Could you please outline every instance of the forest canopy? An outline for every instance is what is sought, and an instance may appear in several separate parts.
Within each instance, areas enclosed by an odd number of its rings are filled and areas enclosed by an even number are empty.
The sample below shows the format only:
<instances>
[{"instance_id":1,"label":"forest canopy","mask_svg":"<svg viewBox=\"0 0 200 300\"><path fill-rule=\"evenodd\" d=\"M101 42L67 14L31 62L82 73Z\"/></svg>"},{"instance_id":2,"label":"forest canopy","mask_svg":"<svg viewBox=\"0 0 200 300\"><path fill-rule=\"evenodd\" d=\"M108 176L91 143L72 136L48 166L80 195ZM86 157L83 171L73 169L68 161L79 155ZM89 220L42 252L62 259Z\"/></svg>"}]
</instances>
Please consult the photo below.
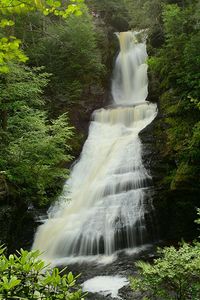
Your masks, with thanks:
<instances>
[{"instance_id":1,"label":"forest canopy","mask_svg":"<svg viewBox=\"0 0 200 300\"><path fill-rule=\"evenodd\" d=\"M56 1L52 0L42 1L24 0L26 1L14 0L0 0L0 9L1 19L0 26L1 30L0 41L0 72L5 73L9 72L9 63L13 61L26 62L28 58L21 48L22 41L15 36L15 21L18 16L23 16L35 12L35 13L40 12L46 16L52 14L66 18L72 14L78 16L82 14L82 9L85 9L84 0L70 0L65 2L64 7L60 0Z\"/></svg>"}]
</instances>

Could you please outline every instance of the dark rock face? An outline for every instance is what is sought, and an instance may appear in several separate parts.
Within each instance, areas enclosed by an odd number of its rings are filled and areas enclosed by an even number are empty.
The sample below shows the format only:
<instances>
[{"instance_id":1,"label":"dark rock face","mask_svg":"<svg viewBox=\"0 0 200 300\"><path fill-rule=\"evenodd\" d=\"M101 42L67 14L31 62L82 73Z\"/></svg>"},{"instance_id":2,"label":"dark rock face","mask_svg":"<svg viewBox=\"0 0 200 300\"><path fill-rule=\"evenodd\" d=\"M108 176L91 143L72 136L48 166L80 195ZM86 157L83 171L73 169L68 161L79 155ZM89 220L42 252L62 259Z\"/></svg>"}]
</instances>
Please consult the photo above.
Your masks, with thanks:
<instances>
[{"instance_id":1,"label":"dark rock face","mask_svg":"<svg viewBox=\"0 0 200 300\"><path fill-rule=\"evenodd\" d=\"M144 165L148 172L151 174L153 183L153 192L151 195L153 199L153 204L155 208L156 213L155 214L155 219L156 217L155 223L157 224L159 235L163 236L162 232L162 228L160 228L159 217L162 213L160 210L159 205L156 204L159 203L158 197L159 198L163 192L166 193L166 187L161 184L162 180L166 175L167 171L167 167L163 160L163 158L160 152L160 148L158 147L158 143L161 144L162 142L162 137L158 137L156 133L157 127L162 117L158 112L158 114L154 121L141 131L139 135L142 143L143 148L143 152L142 156Z\"/></svg>"},{"instance_id":2,"label":"dark rock face","mask_svg":"<svg viewBox=\"0 0 200 300\"><path fill-rule=\"evenodd\" d=\"M175 161L168 155L166 141L167 141L165 131L166 129L165 116L159 111L157 116L152 123L139 133L143 146L143 162L145 167L150 173L153 179L154 193L152 194L154 207L155 207L155 215L158 226L159 234L160 238L171 242L180 240L183 238L187 240L191 240L197 236L197 230L194 221L196 217L196 209L199 205L200 194L199 194L191 188L182 184L178 189L171 189L168 178L172 169L176 166Z\"/></svg>"},{"instance_id":3,"label":"dark rock face","mask_svg":"<svg viewBox=\"0 0 200 300\"><path fill-rule=\"evenodd\" d=\"M3 173L2 175L0 172L0 205L6 201L8 197L8 187Z\"/></svg>"},{"instance_id":4,"label":"dark rock face","mask_svg":"<svg viewBox=\"0 0 200 300\"><path fill-rule=\"evenodd\" d=\"M133 292L133 291L129 285L128 285L126 286L125 286L119 290L119 293L118 293L121 298L121 299L132 300L140 300L144 297L140 294L142 293Z\"/></svg>"},{"instance_id":5,"label":"dark rock face","mask_svg":"<svg viewBox=\"0 0 200 300\"><path fill-rule=\"evenodd\" d=\"M159 118L159 116L157 116L155 120L149 125L144 129L141 131L139 135L142 142L143 148L143 162L145 166L146 169L150 171L154 183L155 185L155 182L160 180L162 176L162 168L163 168L162 163L160 160L159 154L158 150L156 146L156 140L157 138L154 132L155 127L157 122ZM161 168L160 172L158 172L158 167L160 167Z\"/></svg>"},{"instance_id":6,"label":"dark rock face","mask_svg":"<svg viewBox=\"0 0 200 300\"><path fill-rule=\"evenodd\" d=\"M109 95L106 91L102 91L102 93L100 94L93 94L88 95L88 99L86 100L81 101L72 107L68 107L67 109L70 119L71 122L78 132L79 133L83 133L87 136L88 129L93 111L107 105L108 101ZM93 88L96 89L95 85Z\"/></svg>"},{"instance_id":7,"label":"dark rock face","mask_svg":"<svg viewBox=\"0 0 200 300\"><path fill-rule=\"evenodd\" d=\"M26 209L28 208L22 207L18 207L6 204L0 206L0 245L4 243L7 247L8 253L14 253L18 249L22 248L26 249L30 249L32 244L33 240L34 231L36 227L35 218L35 213Z\"/></svg>"}]
</instances>

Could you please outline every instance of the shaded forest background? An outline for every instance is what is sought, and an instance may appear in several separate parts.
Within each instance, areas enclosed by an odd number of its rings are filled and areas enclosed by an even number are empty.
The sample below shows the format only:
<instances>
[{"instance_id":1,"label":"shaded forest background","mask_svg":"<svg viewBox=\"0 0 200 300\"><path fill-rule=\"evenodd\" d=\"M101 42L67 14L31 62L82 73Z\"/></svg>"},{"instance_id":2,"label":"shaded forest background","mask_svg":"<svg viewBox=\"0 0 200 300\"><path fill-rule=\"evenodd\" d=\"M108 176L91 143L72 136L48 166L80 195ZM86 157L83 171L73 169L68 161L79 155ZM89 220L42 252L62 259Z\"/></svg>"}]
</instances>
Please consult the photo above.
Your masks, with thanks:
<instances>
[{"instance_id":1,"label":"shaded forest background","mask_svg":"<svg viewBox=\"0 0 200 300\"><path fill-rule=\"evenodd\" d=\"M158 117L141 135L144 145L144 162L153 175L155 189L154 200L161 237L170 240L179 240L183 237L189 240L196 236L196 229L193 221L196 217L196 209L199 205L200 194L199 190L200 158L200 66L199 46L200 42L200 2L195 0L185 1L149 0L88 0L81 4L82 14L76 13L69 14L66 19L56 13L45 15L41 10L10 12L0 8L1 17L11 19L15 24L11 26L0 25L1 54L7 52L4 43L9 41L11 50L6 59L0 56L0 173L0 242L7 244L10 250L14 250L20 246L29 247L35 226L34 219L38 212L45 211L58 196L68 175L68 169L73 160L77 158L85 141L91 113L95 109L109 104L111 100L110 85L114 60L118 50L118 43L114 32L148 28L149 78L149 100L158 103L159 111ZM10 41L11 36L17 37L17 40ZM19 39L21 52L18 54ZM14 49L16 55L12 55Z\"/></svg>"}]
</instances>

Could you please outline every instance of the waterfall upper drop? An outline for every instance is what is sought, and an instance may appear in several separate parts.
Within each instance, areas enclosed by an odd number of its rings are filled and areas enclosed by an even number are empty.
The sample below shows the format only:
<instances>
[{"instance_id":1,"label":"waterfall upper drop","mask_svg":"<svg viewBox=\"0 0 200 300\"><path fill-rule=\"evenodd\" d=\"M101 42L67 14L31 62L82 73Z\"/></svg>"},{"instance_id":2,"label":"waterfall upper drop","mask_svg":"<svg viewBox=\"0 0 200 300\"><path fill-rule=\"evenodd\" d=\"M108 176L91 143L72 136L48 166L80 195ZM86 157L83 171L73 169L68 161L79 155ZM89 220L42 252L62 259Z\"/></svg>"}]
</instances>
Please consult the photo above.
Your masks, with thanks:
<instances>
[{"instance_id":1,"label":"waterfall upper drop","mask_svg":"<svg viewBox=\"0 0 200 300\"><path fill-rule=\"evenodd\" d=\"M119 34L120 48L121 50L117 58L112 87L113 98L118 107L97 110L93 114L93 120L90 125L88 138L84 145L80 159L73 168L69 179L66 183L62 194L56 204L50 209L48 219L38 228L33 245L33 249L39 249L47 259L53 260L57 258L103 254L109 255L121 249L136 247L152 241L154 229L152 220L152 203L150 194L151 188L151 177L142 164L142 146L138 134L144 128L155 118L157 112L156 105L145 101L147 94L147 67L145 63L147 56L145 42L136 44L134 32L124 32Z\"/></svg>"},{"instance_id":2,"label":"waterfall upper drop","mask_svg":"<svg viewBox=\"0 0 200 300\"><path fill-rule=\"evenodd\" d=\"M133 32L129 31L117 34L120 44L120 52L116 60L114 71L114 77L112 83L112 93L114 101L117 105L129 105L136 104L145 100L148 94L147 62L146 41L145 33L141 32ZM141 42L137 42L137 39L141 39Z\"/></svg>"}]
</instances>

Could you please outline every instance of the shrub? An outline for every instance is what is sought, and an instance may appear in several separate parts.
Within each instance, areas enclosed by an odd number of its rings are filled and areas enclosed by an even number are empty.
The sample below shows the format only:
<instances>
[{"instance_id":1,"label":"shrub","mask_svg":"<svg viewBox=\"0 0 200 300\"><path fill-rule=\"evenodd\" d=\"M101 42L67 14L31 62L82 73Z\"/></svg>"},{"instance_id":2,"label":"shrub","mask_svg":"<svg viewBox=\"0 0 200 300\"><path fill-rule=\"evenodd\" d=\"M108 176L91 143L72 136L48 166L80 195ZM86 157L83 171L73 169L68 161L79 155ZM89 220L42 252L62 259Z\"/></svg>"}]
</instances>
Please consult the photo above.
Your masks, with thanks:
<instances>
[{"instance_id":1,"label":"shrub","mask_svg":"<svg viewBox=\"0 0 200 300\"><path fill-rule=\"evenodd\" d=\"M131 278L131 287L135 290L141 291L144 296L142 299L160 299L164 300L171 299L184 300L189 299L196 300L200 299L200 243L196 243L192 245L185 243L178 249L172 246L157 250L161 257L155 260L152 265L148 263L140 261L136 263L136 264L139 269L139 278Z\"/></svg>"},{"instance_id":2,"label":"shrub","mask_svg":"<svg viewBox=\"0 0 200 300\"><path fill-rule=\"evenodd\" d=\"M51 300L56 299L79 300L84 300L82 292L76 285L76 280L78 276L74 277L70 271L68 274L63 275L64 270L60 271L58 268L51 268L45 264L45 262L39 258L39 251L33 251L29 252L22 249L16 254L10 255L6 258L5 252L5 248L1 247L0 250L0 299L19 299L23 300L28 299L40 299Z\"/></svg>"}]
</instances>

